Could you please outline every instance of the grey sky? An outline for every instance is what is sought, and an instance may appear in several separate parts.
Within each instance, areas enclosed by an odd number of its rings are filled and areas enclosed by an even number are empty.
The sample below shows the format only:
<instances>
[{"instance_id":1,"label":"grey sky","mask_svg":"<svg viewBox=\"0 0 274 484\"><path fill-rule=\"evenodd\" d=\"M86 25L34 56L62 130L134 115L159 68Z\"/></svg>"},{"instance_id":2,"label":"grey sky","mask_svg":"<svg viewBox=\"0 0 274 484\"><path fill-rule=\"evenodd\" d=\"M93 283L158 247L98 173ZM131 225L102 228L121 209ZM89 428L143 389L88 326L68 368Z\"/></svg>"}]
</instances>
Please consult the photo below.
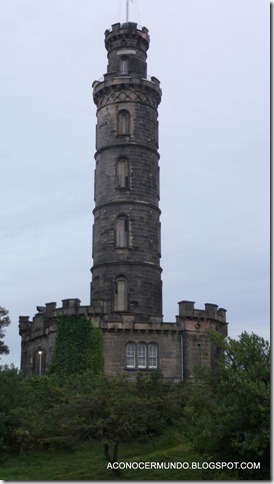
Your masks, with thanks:
<instances>
[{"instance_id":1,"label":"grey sky","mask_svg":"<svg viewBox=\"0 0 274 484\"><path fill-rule=\"evenodd\" d=\"M161 81L163 96L159 109L160 139L162 249L164 321L175 321L178 301L185 299L195 301L198 309L208 302L227 308L230 336L236 337L244 330L269 338L269 1L259 0L135 0L131 5L130 20L146 26L150 32L151 42L148 54L148 73ZM18 367L20 359L19 315L34 316L37 306L54 300L60 306L62 298L77 297L85 304L89 303L90 268L92 264L91 241L96 111L92 99L91 83L106 72L107 60L103 34L113 23L125 21L125 0L1 0L0 41L1 74L0 78L1 248L0 303L9 310L12 322L7 332L6 341L10 348L10 356L1 358L1 364L13 362Z\"/></svg>"}]
</instances>

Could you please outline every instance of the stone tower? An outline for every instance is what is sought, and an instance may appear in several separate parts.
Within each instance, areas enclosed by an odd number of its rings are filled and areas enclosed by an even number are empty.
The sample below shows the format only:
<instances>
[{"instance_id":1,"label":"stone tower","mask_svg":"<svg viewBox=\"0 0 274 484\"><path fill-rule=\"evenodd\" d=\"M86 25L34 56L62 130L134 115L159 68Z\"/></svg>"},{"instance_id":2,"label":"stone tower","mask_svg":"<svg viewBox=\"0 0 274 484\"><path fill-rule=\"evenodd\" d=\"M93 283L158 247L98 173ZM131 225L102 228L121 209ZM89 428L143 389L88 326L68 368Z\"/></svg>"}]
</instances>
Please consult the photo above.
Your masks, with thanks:
<instances>
[{"instance_id":1,"label":"stone tower","mask_svg":"<svg viewBox=\"0 0 274 484\"><path fill-rule=\"evenodd\" d=\"M155 78L147 76L147 51L149 47L149 37L147 27L138 27L136 23L128 22L123 24L117 23L105 32L105 44L108 54L107 72L101 80L93 83L93 95L97 110L96 140L95 201L93 235L93 256L91 302L92 306L102 305L109 320L116 321L120 320L122 315L129 313L139 321L148 321L152 318L162 318L162 289L160 259L160 218L159 201L158 106L161 100L160 82Z\"/></svg>"},{"instance_id":2,"label":"stone tower","mask_svg":"<svg viewBox=\"0 0 274 484\"><path fill-rule=\"evenodd\" d=\"M160 84L156 77L148 77L146 60L149 43L148 29L131 22L113 24L105 33L105 44L108 54L107 72L101 80L93 82L93 95L97 110L95 167L95 200L93 234L93 259L91 293L91 303L87 306L82 306L78 298L64 299L59 307L53 301L37 307L37 312L31 321L29 316L19 316L19 332L21 336L21 369L25 375L45 372L54 355L59 316L81 315L102 332L105 373L110 376L124 373L133 380L138 371L147 372L160 368L165 379L176 382L183 381L193 381L195 366L215 367L219 352L210 339L210 331L214 330L227 335L226 310L214 304L205 303L205 309L196 309L193 301L182 300L179 304L179 313L174 322L163 322L162 309L162 289L160 259L160 238L158 124L158 106L161 100Z\"/></svg>"}]
</instances>

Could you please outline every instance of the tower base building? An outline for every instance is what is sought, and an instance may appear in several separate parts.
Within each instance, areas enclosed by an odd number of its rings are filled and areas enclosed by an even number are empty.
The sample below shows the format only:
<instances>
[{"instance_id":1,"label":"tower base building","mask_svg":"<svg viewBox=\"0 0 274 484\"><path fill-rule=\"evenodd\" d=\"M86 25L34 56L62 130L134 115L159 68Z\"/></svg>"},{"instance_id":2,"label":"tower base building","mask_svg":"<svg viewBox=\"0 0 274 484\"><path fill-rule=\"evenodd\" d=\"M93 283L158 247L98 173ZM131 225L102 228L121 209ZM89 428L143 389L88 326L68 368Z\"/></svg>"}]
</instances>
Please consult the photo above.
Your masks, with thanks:
<instances>
[{"instance_id":1,"label":"tower base building","mask_svg":"<svg viewBox=\"0 0 274 484\"><path fill-rule=\"evenodd\" d=\"M141 27L131 21L123 24L117 23L105 32L105 45L108 55L107 73L100 80L93 83L93 97L97 110L93 228L91 301L89 306L80 306L80 299L64 299L61 307L56 307L56 303L48 303L43 307L37 307L37 312L32 321L27 317L19 317L19 330L22 340L21 369L27 375L47 367L53 358L58 316L74 314L83 315L102 331L105 372L108 376L125 373L134 379L137 371L161 370L165 379L175 381L192 380L194 367L198 365L214 367L218 351L210 341L209 330L215 330L227 335L226 311L213 304L206 304L203 310L195 309L193 302L183 301L179 303L179 313L174 323L162 322L161 240L159 172L158 109L162 94L159 79L147 75L147 52L150 40L147 28Z\"/></svg>"},{"instance_id":2,"label":"tower base building","mask_svg":"<svg viewBox=\"0 0 274 484\"><path fill-rule=\"evenodd\" d=\"M214 369L216 362L218 350L210 339L209 331L214 330L227 336L226 310L219 308L214 304L205 304L205 309L195 309L193 302L183 301L179 303L179 313L174 323L149 321L145 322L136 320L134 316L124 314L120 321L108 320L103 310L89 306L80 306L80 299L67 299L62 301L62 307L56 307L56 303L48 303L43 307L37 307L38 311L31 322L29 317L21 316L19 320L19 331L22 339L21 364L21 369L26 376L39 372L40 363L43 373L52 360L56 338L58 317L66 315L82 315L88 319L93 326L101 329L103 338L104 370L107 375L112 376L120 374L127 374L131 379L135 377L137 371L149 372L156 369L160 369L165 380L176 382L193 380L195 367L202 366Z\"/></svg>"}]
</instances>

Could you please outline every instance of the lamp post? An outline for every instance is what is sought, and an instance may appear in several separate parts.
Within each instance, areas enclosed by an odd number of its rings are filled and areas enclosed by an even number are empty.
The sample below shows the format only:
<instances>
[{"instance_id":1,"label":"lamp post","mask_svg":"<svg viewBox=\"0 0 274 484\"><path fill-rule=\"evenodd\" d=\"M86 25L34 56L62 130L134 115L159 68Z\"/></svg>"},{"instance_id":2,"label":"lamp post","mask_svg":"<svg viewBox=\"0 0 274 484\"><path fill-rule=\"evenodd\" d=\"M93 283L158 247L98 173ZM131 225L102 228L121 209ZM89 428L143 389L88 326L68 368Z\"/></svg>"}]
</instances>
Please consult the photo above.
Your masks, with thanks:
<instances>
[{"instance_id":1,"label":"lamp post","mask_svg":"<svg viewBox=\"0 0 274 484\"><path fill-rule=\"evenodd\" d=\"M41 375L42 371L42 350L40 350L38 351L39 357L39 375Z\"/></svg>"}]
</instances>

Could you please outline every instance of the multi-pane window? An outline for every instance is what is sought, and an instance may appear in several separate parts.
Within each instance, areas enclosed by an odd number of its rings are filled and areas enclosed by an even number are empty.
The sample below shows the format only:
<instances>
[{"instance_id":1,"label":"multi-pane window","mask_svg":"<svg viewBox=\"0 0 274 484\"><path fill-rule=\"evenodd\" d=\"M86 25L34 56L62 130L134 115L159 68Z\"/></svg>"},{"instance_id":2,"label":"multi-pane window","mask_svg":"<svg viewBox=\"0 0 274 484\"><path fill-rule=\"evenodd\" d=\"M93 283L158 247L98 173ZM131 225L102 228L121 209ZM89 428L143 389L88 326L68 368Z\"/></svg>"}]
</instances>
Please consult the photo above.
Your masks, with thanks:
<instances>
[{"instance_id":1,"label":"multi-pane window","mask_svg":"<svg viewBox=\"0 0 274 484\"><path fill-rule=\"evenodd\" d=\"M128 303L127 286L127 282L126 278L122 277L117 277L115 281L114 302L114 310L117 311L126 311L128 308Z\"/></svg>"},{"instance_id":2,"label":"multi-pane window","mask_svg":"<svg viewBox=\"0 0 274 484\"><path fill-rule=\"evenodd\" d=\"M129 74L128 65L128 59L124 57L121 60L121 75L127 75Z\"/></svg>"},{"instance_id":3,"label":"multi-pane window","mask_svg":"<svg viewBox=\"0 0 274 484\"><path fill-rule=\"evenodd\" d=\"M147 366L147 348L145 344L143 343L139 343L137 346L137 364L138 368L146 368Z\"/></svg>"},{"instance_id":4,"label":"multi-pane window","mask_svg":"<svg viewBox=\"0 0 274 484\"><path fill-rule=\"evenodd\" d=\"M117 217L116 222L116 247L119 248L125 248L129 246L129 224L128 217L125 215L121 215Z\"/></svg>"},{"instance_id":5,"label":"multi-pane window","mask_svg":"<svg viewBox=\"0 0 274 484\"><path fill-rule=\"evenodd\" d=\"M134 343L127 343L126 348L126 364L127 368L135 368L136 364L136 347Z\"/></svg>"},{"instance_id":6,"label":"multi-pane window","mask_svg":"<svg viewBox=\"0 0 274 484\"><path fill-rule=\"evenodd\" d=\"M126 366L127 368L143 370L150 369L150 370L158 368L158 347L156 343L151 343L147 344L143 342L136 343L132 342L128 342L126 346Z\"/></svg>"},{"instance_id":7,"label":"multi-pane window","mask_svg":"<svg viewBox=\"0 0 274 484\"><path fill-rule=\"evenodd\" d=\"M117 188L128 188L129 186L129 164L127 159L126 158L122 158L117 161L116 166L116 184Z\"/></svg>"},{"instance_id":8,"label":"multi-pane window","mask_svg":"<svg viewBox=\"0 0 274 484\"><path fill-rule=\"evenodd\" d=\"M153 343L150 343L148 346L148 367L152 369L158 367L158 364L157 345Z\"/></svg>"},{"instance_id":9,"label":"multi-pane window","mask_svg":"<svg viewBox=\"0 0 274 484\"><path fill-rule=\"evenodd\" d=\"M121 110L120 112L119 110L117 121L117 134L120 135L129 135L130 133L130 115L128 111L126 110Z\"/></svg>"}]
</instances>

